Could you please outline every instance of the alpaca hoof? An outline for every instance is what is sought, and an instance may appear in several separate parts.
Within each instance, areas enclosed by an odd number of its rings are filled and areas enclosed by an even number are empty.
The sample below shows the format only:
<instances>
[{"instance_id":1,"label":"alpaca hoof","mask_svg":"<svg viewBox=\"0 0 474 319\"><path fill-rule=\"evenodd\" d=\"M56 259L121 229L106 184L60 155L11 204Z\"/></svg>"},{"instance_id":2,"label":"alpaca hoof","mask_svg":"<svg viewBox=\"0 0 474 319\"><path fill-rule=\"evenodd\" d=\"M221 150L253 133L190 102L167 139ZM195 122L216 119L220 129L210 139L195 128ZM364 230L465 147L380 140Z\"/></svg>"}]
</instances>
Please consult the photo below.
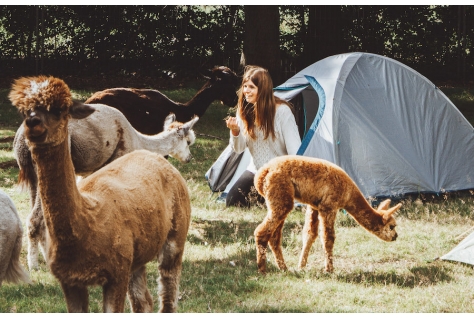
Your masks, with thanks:
<instances>
[{"instance_id":1,"label":"alpaca hoof","mask_svg":"<svg viewBox=\"0 0 474 319\"><path fill-rule=\"evenodd\" d=\"M30 272L39 270L39 266L37 264L35 265L27 265L29 266L28 268Z\"/></svg>"},{"instance_id":2,"label":"alpaca hoof","mask_svg":"<svg viewBox=\"0 0 474 319\"><path fill-rule=\"evenodd\" d=\"M279 270L284 271L288 271L288 269L286 265L284 264L278 264L278 266Z\"/></svg>"},{"instance_id":3,"label":"alpaca hoof","mask_svg":"<svg viewBox=\"0 0 474 319\"><path fill-rule=\"evenodd\" d=\"M39 265L37 261L30 261L29 259L28 264L28 269L31 271L37 270L39 269Z\"/></svg>"},{"instance_id":4,"label":"alpaca hoof","mask_svg":"<svg viewBox=\"0 0 474 319\"><path fill-rule=\"evenodd\" d=\"M332 273L334 270L334 268L332 267L325 267L325 272L328 273Z\"/></svg>"}]
</instances>

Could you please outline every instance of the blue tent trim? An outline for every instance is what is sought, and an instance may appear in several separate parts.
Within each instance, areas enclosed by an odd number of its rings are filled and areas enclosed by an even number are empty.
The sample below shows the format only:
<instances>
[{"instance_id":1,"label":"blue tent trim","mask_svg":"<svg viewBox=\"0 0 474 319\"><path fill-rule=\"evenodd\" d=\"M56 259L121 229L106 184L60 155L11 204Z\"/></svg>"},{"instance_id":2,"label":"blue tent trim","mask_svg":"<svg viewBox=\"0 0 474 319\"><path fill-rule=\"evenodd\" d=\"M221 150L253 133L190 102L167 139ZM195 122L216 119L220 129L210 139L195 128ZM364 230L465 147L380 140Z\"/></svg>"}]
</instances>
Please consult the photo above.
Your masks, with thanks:
<instances>
[{"instance_id":1,"label":"blue tent trim","mask_svg":"<svg viewBox=\"0 0 474 319\"><path fill-rule=\"evenodd\" d=\"M293 87L280 87L280 86L273 89L275 91L289 91L297 89L305 88L309 85L307 84L302 85Z\"/></svg>"},{"instance_id":2,"label":"blue tent trim","mask_svg":"<svg viewBox=\"0 0 474 319\"><path fill-rule=\"evenodd\" d=\"M324 111L326 104L326 98L324 90L317 80L314 77L305 75L305 77L311 85L315 90L319 97L319 105L318 112L308 132L304 137L301 145L298 150L297 155L303 155L310 142L311 141L324 113Z\"/></svg>"}]
</instances>

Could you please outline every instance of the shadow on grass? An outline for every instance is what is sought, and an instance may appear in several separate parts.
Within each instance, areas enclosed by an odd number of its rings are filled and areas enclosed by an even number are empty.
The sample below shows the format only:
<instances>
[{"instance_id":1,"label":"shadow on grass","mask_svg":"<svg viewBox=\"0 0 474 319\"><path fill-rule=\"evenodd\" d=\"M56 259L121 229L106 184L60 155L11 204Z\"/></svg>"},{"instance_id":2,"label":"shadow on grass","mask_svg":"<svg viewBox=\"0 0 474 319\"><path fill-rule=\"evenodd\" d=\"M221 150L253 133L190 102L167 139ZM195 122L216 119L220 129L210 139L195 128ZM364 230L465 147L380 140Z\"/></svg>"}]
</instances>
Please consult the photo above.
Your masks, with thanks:
<instances>
[{"instance_id":1,"label":"shadow on grass","mask_svg":"<svg viewBox=\"0 0 474 319\"><path fill-rule=\"evenodd\" d=\"M410 268L408 272L401 274L394 271L384 272L379 272L361 271L349 273L342 273L334 275L336 279L343 282L359 284L394 285L399 287L408 288L413 288L423 286L430 286L450 282L455 279L449 275L450 271L448 268L441 265L430 265L428 266L422 266Z\"/></svg>"},{"instance_id":2,"label":"shadow on grass","mask_svg":"<svg viewBox=\"0 0 474 319\"><path fill-rule=\"evenodd\" d=\"M254 231L261 222L237 221L239 222L220 220L212 220L196 219L192 221L191 228L198 231L201 235L199 237L193 234L188 234L188 241L193 244L203 244L204 240L208 245L215 246L222 244L232 244L238 242L248 242L255 243L254 238ZM302 223L286 221L283 230L283 239L282 246L285 247L285 239L289 238L291 233L297 233L299 237L302 230Z\"/></svg>"},{"instance_id":3,"label":"shadow on grass","mask_svg":"<svg viewBox=\"0 0 474 319\"><path fill-rule=\"evenodd\" d=\"M49 283L45 283L37 281L30 285L24 284L17 285L11 284L4 284L1 288L0 309L0 313L16 312L21 313L29 313L33 312L40 313L63 313L67 312L66 302L62 290L58 281L54 279ZM102 287L89 287L89 312L102 312Z\"/></svg>"}]
</instances>

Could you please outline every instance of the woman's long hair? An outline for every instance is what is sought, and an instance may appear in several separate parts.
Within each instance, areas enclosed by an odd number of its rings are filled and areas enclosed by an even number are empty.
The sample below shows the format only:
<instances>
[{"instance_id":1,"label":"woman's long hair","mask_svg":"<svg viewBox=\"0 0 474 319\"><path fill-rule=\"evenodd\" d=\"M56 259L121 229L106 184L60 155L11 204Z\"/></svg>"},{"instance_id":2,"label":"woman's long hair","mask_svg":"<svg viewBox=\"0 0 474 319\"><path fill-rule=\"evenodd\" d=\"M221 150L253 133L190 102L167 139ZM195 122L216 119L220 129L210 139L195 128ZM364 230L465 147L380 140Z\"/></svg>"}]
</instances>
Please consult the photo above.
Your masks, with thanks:
<instances>
[{"instance_id":1,"label":"woman's long hair","mask_svg":"<svg viewBox=\"0 0 474 319\"><path fill-rule=\"evenodd\" d=\"M267 139L271 135L273 140L275 137L274 121L276 112L276 106L279 104L286 104L291 107L289 103L273 95L273 84L269 71L261 67L249 65L250 66L246 66L241 86L238 92L238 107L237 111L243 122L245 131L252 139L256 139L255 130L257 128L261 129L264 135L264 139ZM245 99L243 92L243 84L249 80L254 83L258 90L256 102L255 104L248 103Z\"/></svg>"}]
</instances>

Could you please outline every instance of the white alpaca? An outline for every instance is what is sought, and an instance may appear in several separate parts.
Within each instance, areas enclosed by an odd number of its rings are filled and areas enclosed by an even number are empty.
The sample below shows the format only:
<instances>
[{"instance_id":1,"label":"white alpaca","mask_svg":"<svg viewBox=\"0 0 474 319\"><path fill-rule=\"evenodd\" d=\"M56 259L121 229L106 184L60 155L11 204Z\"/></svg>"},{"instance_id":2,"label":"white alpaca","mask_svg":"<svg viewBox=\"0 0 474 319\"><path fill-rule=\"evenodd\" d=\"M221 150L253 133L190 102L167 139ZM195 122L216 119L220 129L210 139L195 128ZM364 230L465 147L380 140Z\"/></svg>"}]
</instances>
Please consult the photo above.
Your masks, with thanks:
<instances>
[{"instance_id":1,"label":"white alpaca","mask_svg":"<svg viewBox=\"0 0 474 319\"><path fill-rule=\"evenodd\" d=\"M4 191L0 190L0 287L2 284L3 280L14 283L18 283L21 281L31 283L28 275L21 265L19 260L22 247L22 235L23 231L20 219L14 204L11 199Z\"/></svg>"},{"instance_id":2,"label":"white alpaca","mask_svg":"<svg viewBox=\"0 0 474 319\"><path fill-rule=\"evenodd\" d=\"M192 157L189 147L195 142L195 135L192 128L199 118L195 117L186 123L176 122L174 113L167 115L164 125L164 131L155 135L146 135L136 131L121 112L114 108L100 104L89 105L97 111L83 120L71 119L68 125L70 148L76 175L85 177L118 158L135 150L145 149L161 155L169 155L183 162L189 162ZM40 198L37 195L37 177L24 134L24 127L20 126L16 133L13 145L15 156L20 167L19 184L29 189L30 196L31 212L27 218L28 250L28 265L30 270L38 269L39 242L42 253L46 261L46 229L44 224Z\"/></svg>"}]
</instances>

